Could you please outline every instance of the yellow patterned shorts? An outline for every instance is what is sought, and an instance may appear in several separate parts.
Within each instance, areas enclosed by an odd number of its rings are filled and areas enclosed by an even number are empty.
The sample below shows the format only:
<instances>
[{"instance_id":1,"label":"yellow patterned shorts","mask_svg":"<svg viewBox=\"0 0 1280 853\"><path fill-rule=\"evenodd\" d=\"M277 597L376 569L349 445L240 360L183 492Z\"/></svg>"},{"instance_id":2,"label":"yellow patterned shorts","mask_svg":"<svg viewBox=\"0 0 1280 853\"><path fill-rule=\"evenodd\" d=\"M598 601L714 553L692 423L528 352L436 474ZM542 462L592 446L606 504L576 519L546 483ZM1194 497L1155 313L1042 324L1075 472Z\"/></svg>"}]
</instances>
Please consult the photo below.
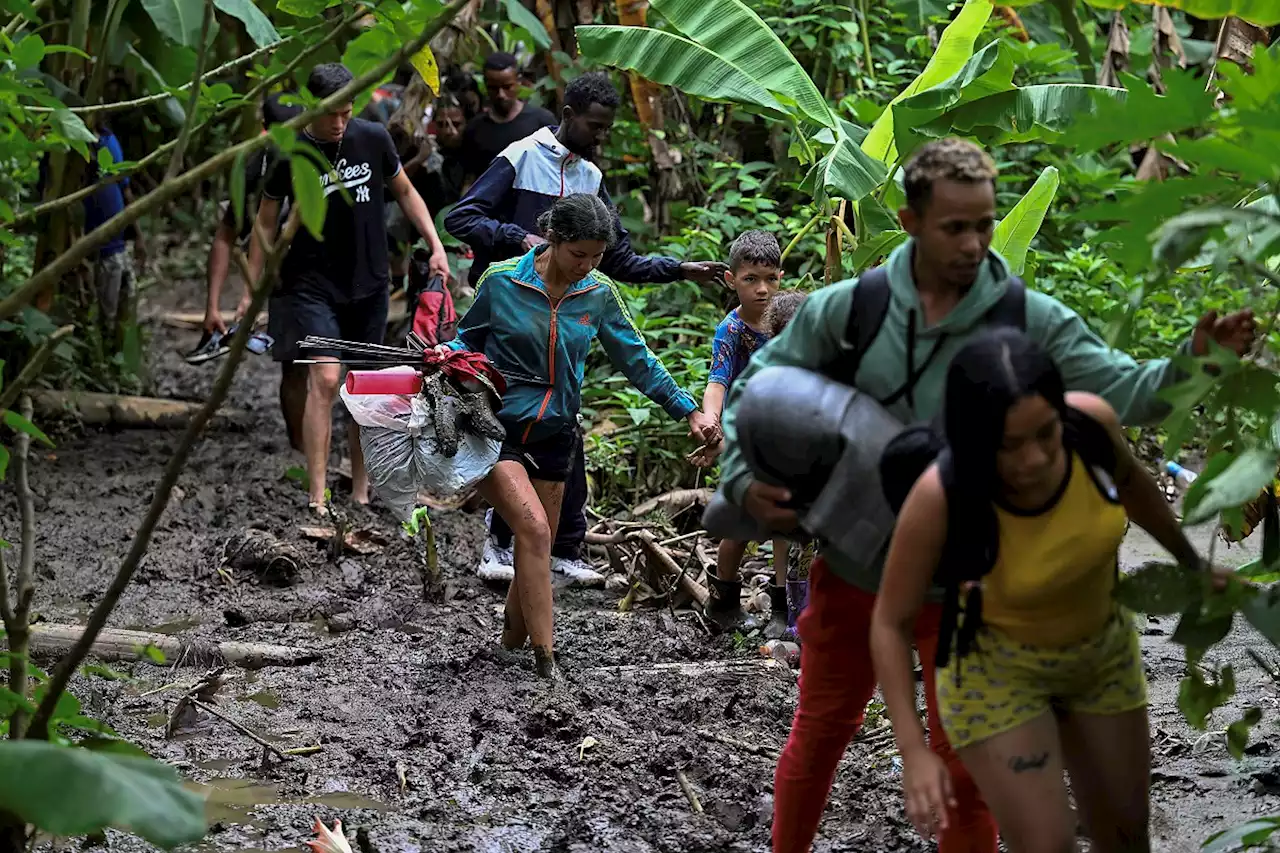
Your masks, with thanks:
<instances>
[{"instance_id":1,"label":"yellow patterned shorts","mask_svg":"<svg viewBox=\"0 0 1280 853\"><path fill-rule=\"evenodd\" d=\"M954 749L970 746L1027 723L1052 710L1105 715L1118 714L1146 707L1147 693L1138 635L1129 612L1117 610L1098 635L1065 647L1042 647L1025 644L988 627L978 633L976 648L961 660L953 654L948 666L937 672L938 709L942 723Z\"/></svg>"}]
</instances>

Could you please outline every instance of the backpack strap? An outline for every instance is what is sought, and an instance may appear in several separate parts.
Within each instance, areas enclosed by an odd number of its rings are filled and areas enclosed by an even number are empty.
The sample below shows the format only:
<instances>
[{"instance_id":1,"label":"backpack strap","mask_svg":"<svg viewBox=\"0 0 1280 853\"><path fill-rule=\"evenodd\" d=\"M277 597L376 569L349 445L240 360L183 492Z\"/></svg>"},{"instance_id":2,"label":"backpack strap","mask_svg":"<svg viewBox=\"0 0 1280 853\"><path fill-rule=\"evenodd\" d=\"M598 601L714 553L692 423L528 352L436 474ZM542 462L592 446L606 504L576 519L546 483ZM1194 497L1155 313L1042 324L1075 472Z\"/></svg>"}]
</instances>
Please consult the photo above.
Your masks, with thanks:
<instances>
[{"instance_id":1,"label":"backpack strap","mask_svg":"<svg viewBox=\"0 0 1280 853\"><path fill-rule=\"evenodd\" d=\"M1020 277L1014 276L1010 278L1005 292L1000 299L988 312L986 316L987 324L993 326L1009 326L1022 331L1026 330L1026 284Z\"/></svg>"},{"instance_id":2,"label":"backpack strap","mask_svg":"<svg viewBox=\"0 0 1280 853\"><path fill-rule=\"evenodd\" d=\"M853 385L862 359L877 335L887 314L891 296L888 275L884 267L876 267L862 273L853 289L850 309L845 330L842 350L830 367L830 375L838 381Z\"/></svg>"}]
</instances>

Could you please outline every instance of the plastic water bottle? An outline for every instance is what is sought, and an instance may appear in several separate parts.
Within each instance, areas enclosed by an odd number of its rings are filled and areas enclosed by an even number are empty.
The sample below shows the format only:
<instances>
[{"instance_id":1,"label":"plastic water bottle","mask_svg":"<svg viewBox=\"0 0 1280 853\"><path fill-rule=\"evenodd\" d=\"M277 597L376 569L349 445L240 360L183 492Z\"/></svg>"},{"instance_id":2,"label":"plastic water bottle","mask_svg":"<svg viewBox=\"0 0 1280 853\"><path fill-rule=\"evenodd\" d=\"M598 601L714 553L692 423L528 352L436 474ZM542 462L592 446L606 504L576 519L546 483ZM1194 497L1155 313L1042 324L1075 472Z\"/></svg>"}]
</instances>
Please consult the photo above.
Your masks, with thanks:
<instances>
[{"instance_id":1,"label":"plastic water bottle","mask_svg":"<svg viewBox=\"0 0 1280 853\"><path fill-rule=\"evenodd\" d=\"M793 667L799 664L800 648L796 643L779 640L771 640L760 647L760 653L766 657L771 657L781 663L785 663Z\"/></svg>"},{"instance_id":2,"label":"plastic water bottle","mask_svg":"<svg viewBox=\"0 0 1280 853\"><path fill-rule=\"evenodd\" d=\"M1197 474L1173 461L1170 460L1165 462L1165 470L1173 478L1180 488L1185 489L1189 488L1197 478Z\"/></svg>"}]
</instances>

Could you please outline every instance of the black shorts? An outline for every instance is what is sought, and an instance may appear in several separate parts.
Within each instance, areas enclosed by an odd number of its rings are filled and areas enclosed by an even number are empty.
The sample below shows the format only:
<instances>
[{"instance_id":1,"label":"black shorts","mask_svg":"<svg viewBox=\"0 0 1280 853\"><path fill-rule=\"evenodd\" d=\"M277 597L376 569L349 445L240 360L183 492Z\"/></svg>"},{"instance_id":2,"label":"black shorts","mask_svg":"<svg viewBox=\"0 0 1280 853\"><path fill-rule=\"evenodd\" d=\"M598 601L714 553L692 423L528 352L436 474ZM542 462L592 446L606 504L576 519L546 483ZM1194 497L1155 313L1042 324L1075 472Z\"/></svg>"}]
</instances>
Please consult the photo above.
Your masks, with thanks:
<instances>
[{"instance_id":1,"label":"black shorts","mask_svg":"<svg viewBox=\"0 0 1280 853\"><path fill-rule=\"evenodd\" d=\"M300 349L297 344L308 335L312 335L358 342L382 344L386 336L390 294L386 290L352 301L338 304L320 294L305 289L274 294L269 301L268 318L268 332L274 339L273 356L276 361L287 362L319 356L338 356L336 351Z\"/></svg>"},{"instance_id":2,"label":"black shorts","mask_svg":"<svg viewBox=\"0 0 1280 853\"><path fill-rule=\"evenodd\" d=\"M558 433L548 437L527 442L520 441L524 426L503 422L508 434L501 448L499 461L513 461L521 463L531 479L553 482L565 482L572 472L581 440L581 433L576 425L566 427Z\"/></svg>"}]
</instances>

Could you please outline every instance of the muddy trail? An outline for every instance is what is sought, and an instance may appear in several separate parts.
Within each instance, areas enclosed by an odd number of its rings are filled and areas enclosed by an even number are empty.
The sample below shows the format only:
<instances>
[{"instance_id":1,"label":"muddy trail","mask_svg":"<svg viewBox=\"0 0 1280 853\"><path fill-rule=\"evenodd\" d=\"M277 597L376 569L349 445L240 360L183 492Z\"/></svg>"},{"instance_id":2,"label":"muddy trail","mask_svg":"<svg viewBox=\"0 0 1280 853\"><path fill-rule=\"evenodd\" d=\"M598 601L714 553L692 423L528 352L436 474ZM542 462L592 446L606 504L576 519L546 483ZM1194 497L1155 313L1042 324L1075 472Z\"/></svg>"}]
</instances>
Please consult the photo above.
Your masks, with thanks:
<instances>
[{"instance_id":1,"label":"muddy trail","mask_svg":"<svg viewBox=\"0 0 1280 853\"><path fill-rule=\"evenodd\" d=\"M329 560L324 544L304 537L306 495L284 472L302 461L289 450L276 409L277 372L269 358L249 356L227 404L252 412L249 427L211 429L190 460L143 564L110 624L206 639L268 642L311 649L322 655L315 664L248 671L230 667L217 709L283 749L320 745L319 752L280 761L225 723L202 712L165 739L166 722L176 698L205 671L179 662L117 664L133 681L78 677L73 686L87 710L209 791L212 829L198 850L300 850L314 815L368 835L366 851L602 851L667 853L768 850L774 760L788 732L797 690L794 673L723 637L710 638L692 615L642 606L620 615L617 592L557 589L557 645L569 687L553 694L534 678L529 659L498 650L502 593L473 576L481 544L483 516L440 512L435 519L441 563L454 593L446 604L423 603L415 551L387 512L354 508L340 480L331 477L335 500L387 543L374 553ZM37 612L49 622L81 622L113 576L180 433L160 430L69 431L30 468L39 521ZM1280 813L1280 740L1274 731L1275 691L1243 652L1262 640L1238 627L1218 654L1238 658L1239 695L1231 710L1260 704L1268 714L1244 763L1229 758L1222 733L1203 735L1184 724L1175 706L1182 650L1168 641L1172 620L1151 621L1144 642L1153 702L1153 831L1159 851L1192 851L1210 834L1257 814ZM875 714L844 758L816 851L927 850L904 822L892 740ZM210 389L217 367L192 368L180 359L199 334L152 322L149 394L200 402ZM302 566L291 582L262 582L247 572L223 572L227 542L253 528L296 548ZM146 302L144 316L202 304L193 281ZM8 487L0 495L1 535L17 539L14 495ZM1150 542L1135 534L1126 545L1124 564L1137 565L1154 553ZM695 814L676 773L685 774L704 811ZM130 851L144 844L113 833L110 846ZM1218 715L1219 730L1236 716Z\"/></svg>"}]
</instances>

